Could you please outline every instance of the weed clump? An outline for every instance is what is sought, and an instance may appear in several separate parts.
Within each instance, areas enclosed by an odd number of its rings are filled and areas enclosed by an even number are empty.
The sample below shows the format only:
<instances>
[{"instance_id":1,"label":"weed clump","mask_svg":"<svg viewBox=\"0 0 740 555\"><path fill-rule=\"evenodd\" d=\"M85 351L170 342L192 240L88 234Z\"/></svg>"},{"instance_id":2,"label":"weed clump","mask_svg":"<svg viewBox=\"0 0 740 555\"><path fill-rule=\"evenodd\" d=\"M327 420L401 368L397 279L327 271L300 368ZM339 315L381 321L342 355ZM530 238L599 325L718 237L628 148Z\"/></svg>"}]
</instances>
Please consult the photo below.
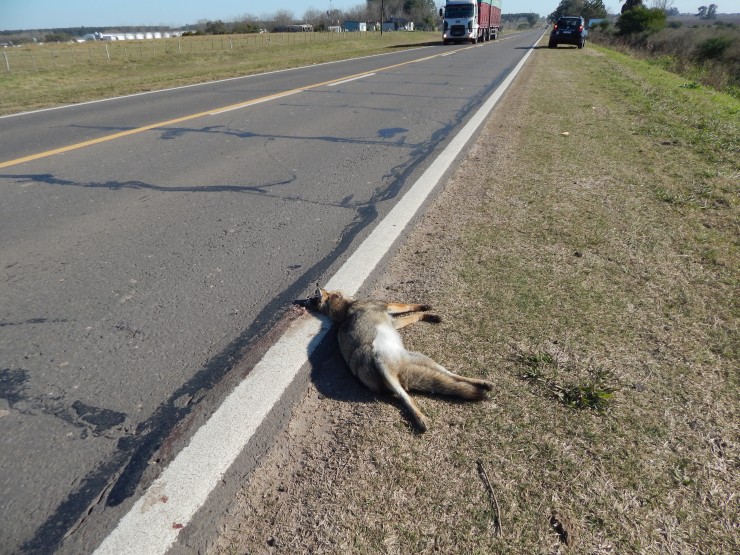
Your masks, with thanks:
<instances>
[{"instance_id":1,"label":"weed clump","mask_svg":"<svg viewBox=\"0 0 740 555\"><path fill-rule=\"evenodd\" d=\"M546 351L532 352L519 351L514 356L514 361L521 369L520 376L524 381L537 386L550 397L571 408L592 410L598 413L604 413L609 407L617 388L616 381L612 372L600 366L583 365L576 360L574 356L562 352L555 354Z\"/></svg>"}]
</instances>

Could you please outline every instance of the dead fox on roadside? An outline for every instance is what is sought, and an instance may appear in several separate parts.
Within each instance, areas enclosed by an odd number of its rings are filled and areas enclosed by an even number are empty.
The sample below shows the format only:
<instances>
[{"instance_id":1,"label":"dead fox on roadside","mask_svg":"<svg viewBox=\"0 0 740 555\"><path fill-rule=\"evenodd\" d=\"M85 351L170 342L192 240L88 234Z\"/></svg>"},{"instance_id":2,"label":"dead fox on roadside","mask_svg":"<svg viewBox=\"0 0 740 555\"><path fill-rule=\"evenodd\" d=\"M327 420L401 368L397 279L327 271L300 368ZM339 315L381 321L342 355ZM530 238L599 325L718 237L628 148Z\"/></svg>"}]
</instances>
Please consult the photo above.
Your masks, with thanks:
<instances>
[{"instance_id":1,"label":"dead fox on roadside","mask_svg":"<svg viewBox=\"0 0 740 555\"><path fill-rule=\"evenodd\" d=\"M396 394L407 407L420 431L427 431L428 421L408 394L409 390L445 394L468 400L484 400L487 392L494 387L489 381L464 377L450 372L427 356L417 352L407 351L397 330L420 320L435 323L440 322L440 317L426 312L430 307L420 304L388 303L376 300L355 300L338 291L328 291L317 287L316 295L303 302L304 306L322 312L339 324L338 339L340 350L352 373L369 388L376 393L388 390Z\"/></svg>"}]
</instances>

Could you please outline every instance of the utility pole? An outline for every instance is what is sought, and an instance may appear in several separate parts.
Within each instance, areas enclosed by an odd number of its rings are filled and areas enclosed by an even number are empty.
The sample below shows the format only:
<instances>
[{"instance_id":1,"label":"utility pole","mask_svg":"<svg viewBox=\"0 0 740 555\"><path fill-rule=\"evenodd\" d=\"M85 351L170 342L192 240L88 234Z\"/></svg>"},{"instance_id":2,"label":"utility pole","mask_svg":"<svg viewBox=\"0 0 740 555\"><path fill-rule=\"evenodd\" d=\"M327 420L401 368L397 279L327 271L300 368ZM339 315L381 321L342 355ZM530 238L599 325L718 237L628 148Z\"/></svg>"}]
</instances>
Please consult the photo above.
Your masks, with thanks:
<instances>
[{"instance_id":1,"label":"utility pole","mask_svg":"<svg viewBox=\"0 0 740 555\"><path fill-rule=\"evenodd\" d=\"M380 18L381 28L380 33L382 37L383 32L383 28L384 10L384 0L381 0L381 9Z\"/></svg>"}]
</instances>

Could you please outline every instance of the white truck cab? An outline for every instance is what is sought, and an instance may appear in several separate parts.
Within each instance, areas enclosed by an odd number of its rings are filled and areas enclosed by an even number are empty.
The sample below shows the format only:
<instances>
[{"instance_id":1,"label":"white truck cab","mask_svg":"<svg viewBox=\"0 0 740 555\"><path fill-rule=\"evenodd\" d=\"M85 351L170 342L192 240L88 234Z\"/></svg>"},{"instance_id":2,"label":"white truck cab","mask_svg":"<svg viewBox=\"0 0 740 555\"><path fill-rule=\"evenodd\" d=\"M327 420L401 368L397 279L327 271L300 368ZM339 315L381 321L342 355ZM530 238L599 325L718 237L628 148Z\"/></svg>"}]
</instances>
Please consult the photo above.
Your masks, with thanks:
<instances>
[{"instance_id":1,"label":"white truck cab","mask_svg":"<svg viewBox=\"0 0 740 555\"><path fill-rule=\"evenodd\" d=\"M440 17L444 18L443 27L443 40L444 44L454 41L468 41L473 43L477 42L479 35L478 12L478 4L476 0L447 0L445 7L440 9Z\"/></svg>"}]
</instances>

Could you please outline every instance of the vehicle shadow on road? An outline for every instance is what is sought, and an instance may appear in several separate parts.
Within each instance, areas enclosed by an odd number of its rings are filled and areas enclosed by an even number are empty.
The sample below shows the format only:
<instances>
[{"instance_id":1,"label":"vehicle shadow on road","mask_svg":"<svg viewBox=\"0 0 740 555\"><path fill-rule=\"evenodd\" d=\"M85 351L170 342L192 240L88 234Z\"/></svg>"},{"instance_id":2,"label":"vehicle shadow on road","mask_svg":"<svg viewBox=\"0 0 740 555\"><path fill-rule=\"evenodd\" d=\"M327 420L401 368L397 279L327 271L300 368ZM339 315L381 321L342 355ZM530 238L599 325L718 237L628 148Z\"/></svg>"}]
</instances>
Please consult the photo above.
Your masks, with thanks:
<instances>
[{"instance_id":1,"label":"vehicle shadow on road","mask_svg":"<svg viewBox=\"0 0 740 555\"><path fill-rule=\"evenodd\" d=\"M397 50L413 48L433 46L441 45L441 40L439 41L432 41L420 43L402 44L394 45L386 47L391 50Z\"/></svg>"}]
</instances>

